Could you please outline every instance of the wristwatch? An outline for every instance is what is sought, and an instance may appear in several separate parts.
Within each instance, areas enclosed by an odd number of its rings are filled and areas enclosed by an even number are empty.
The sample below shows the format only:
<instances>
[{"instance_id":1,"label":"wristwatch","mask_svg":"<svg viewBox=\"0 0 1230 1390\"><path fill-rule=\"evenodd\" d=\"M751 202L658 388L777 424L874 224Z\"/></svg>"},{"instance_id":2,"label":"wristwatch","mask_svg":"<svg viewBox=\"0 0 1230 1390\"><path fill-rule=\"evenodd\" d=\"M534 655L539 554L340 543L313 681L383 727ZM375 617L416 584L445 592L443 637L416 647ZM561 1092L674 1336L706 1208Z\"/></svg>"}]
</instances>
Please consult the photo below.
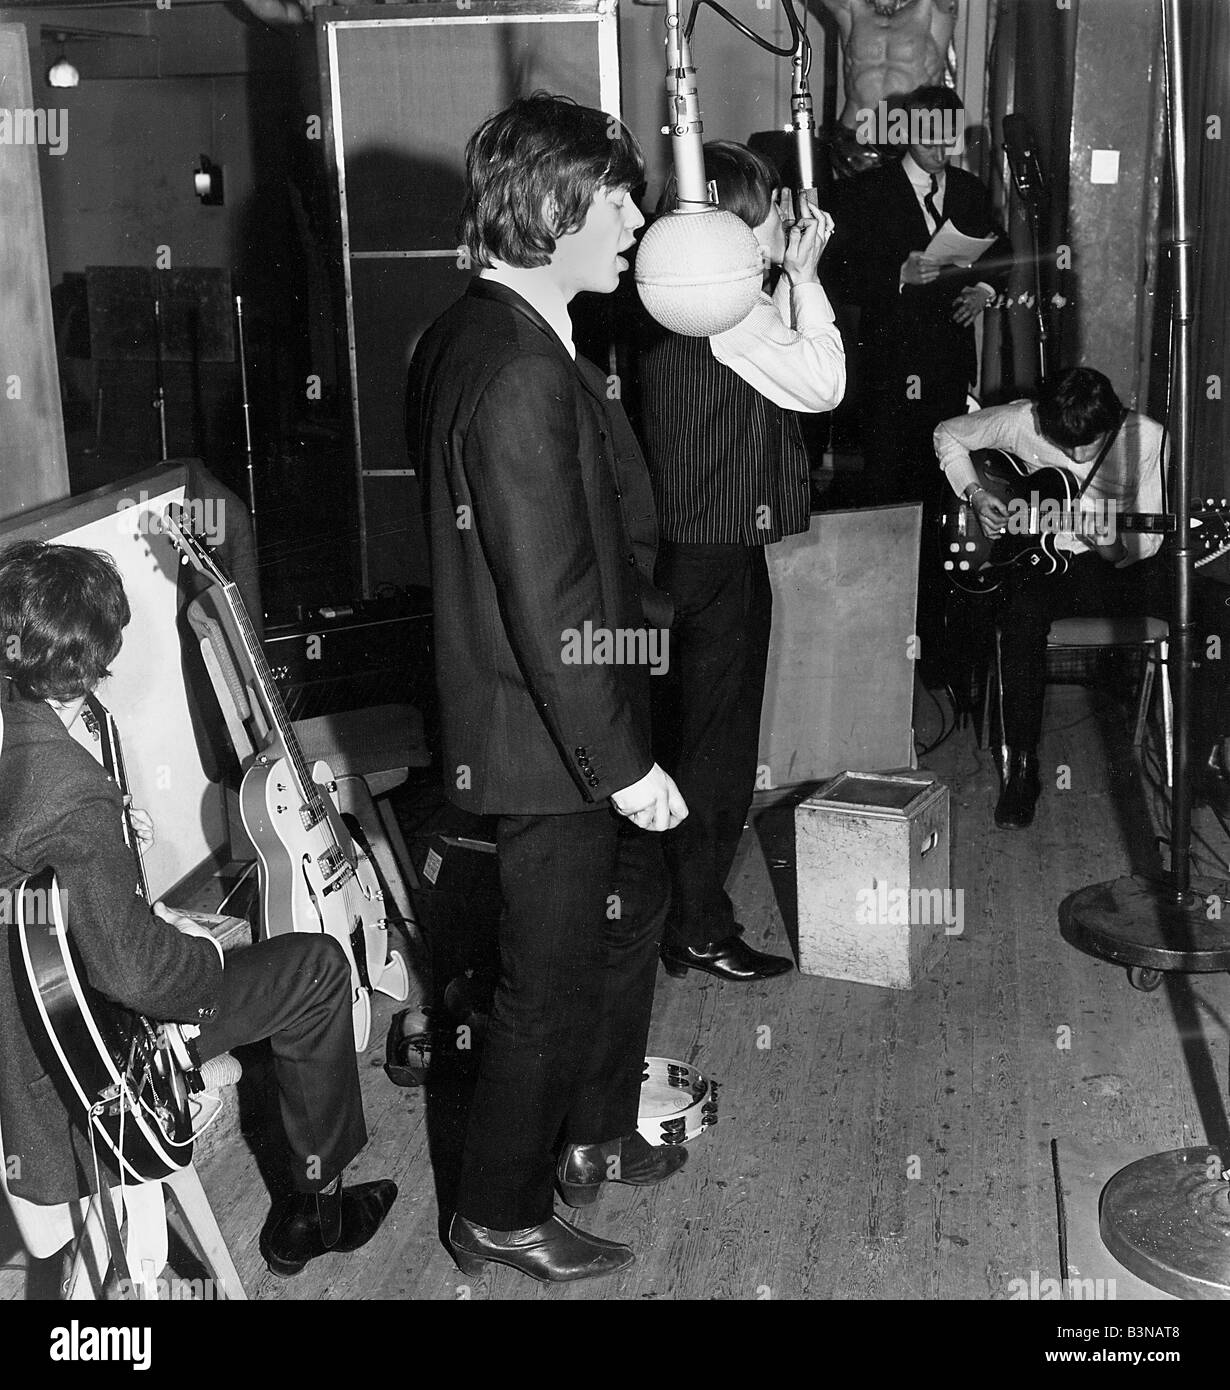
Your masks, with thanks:
<instances>
[{"instance_id":1,"label":"wristwatch","mask_svg":"<svg viewBox=\"0 0 1230 1390\"><path fill-rule=\"evenodd\" d=\"M967 489L963 495L965 502L972 505L974 499L978 493L987 491L987 489L980 484L974 484Z\"/></svg>"}]
</instances>

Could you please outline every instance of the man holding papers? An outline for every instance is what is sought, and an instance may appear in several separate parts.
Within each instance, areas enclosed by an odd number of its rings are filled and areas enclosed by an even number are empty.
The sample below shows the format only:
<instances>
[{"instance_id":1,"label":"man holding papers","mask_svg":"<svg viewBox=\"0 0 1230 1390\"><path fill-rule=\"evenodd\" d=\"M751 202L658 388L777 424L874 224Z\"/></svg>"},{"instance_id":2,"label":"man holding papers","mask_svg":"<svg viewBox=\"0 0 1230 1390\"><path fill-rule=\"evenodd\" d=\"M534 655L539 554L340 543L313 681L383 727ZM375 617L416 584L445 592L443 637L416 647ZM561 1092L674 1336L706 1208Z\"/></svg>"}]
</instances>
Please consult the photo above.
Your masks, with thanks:
<instances>
[{"instance_id":1,"label":"man holding papers","mask_svg":"<svg viewBox=\"0 0 1230 1390\"><path fill-rule=\"evenodd\" d=\"M864 467L861 502L876 504L914 500L937 503L939 495L930 437L940 421L965 411L966 396L978 376L974 322L1006 285L1012 246L994 221L988 190L976 177L947 163L960 148L960 139L910 144L902 160L836 186L835 233L820 266L822 276L843 301L861 307L858 386ZM951 88L924 87L900 99L906 111L931 114L932 136L951 134L960 126L961 101ZM926 254L934 237L943 227L976 238L992 238L975 268L942 265ZM913 126L925 134L925 121Z\"/></svg>"},{"instance_id":2,"label":"man holding papers","mask_svg":"<svg viewBox=\"0 0 1230 1390\"><path fill-rule=\"evenodd\" d=\"M939 422L966 411L966 397L977 378L976 320L1007 284L1012 245L994 221L988 190L976 177L948 163L959 150L963 122L958 94L944 87L923 87L901 98L912 140L902 160L836 185L835 232L820 266L821 281L844 302L860 306L856 386L864 471L852 500L867 506L920 500L925 506L919 574L918 625L920 673L927 685L960 688L968 682L966 617L946 615L948 598L938 555L938 519L943 482L934 465L932 434ZM984 240L964 249L976 254L980 245L987 247L973 268L941 263L929 253L937 233L951 245L955 233Z\"/></svg>"}]
</instances>

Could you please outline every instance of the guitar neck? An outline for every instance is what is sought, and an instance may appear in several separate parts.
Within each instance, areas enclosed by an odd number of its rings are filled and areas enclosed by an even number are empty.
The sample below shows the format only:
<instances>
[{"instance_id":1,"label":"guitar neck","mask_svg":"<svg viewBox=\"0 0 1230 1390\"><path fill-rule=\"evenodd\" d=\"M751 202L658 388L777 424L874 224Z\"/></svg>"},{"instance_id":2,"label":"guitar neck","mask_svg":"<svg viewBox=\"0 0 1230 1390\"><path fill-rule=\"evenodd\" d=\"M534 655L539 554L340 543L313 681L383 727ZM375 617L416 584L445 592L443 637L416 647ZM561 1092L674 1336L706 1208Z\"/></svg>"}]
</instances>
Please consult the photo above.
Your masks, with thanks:
<instances>
[{"instance_id":1,"label":"guitar neck","mask_svg":"<svg viewBox=\"0 0 1230 1390\"><path fill-rule=\"evenodd\" d=\"M264 705L273 727L274 736L289 767L303 805L305 825L309 827L327 819L320 790L312 778L284 703L275 683L261 643L252 625L237 587L232 580L220 585L221 593L233 620L238 638L242 644Z\"/></svg>"},{"instance_id":2,"label":"guitar neck","mask_svg":"<svg viewBox=\"0 0 1230 1390\"><path fill-rule=\"evenodd\" d=\"M152 902L140 841L133 824L131 814L131 789L127 778L121 741L116 723L109 710L94 695L87 697L85 713L87 725L99 740L104 768L112 778L121 794L123 806L122 814L125 837L134 859L138 881L138 893L147 904Z\"/></svg>"}]
</instances>

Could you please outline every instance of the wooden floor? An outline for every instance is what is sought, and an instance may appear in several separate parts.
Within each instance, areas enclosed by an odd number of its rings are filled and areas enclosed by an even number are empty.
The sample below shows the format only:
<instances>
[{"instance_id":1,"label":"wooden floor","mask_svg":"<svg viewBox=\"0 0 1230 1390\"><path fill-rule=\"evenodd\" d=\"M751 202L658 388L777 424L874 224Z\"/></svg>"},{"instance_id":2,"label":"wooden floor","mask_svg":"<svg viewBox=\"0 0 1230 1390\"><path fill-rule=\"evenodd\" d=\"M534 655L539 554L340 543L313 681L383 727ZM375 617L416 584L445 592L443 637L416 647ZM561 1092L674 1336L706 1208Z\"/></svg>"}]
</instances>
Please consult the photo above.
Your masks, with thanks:
<instances>
[{"instance_id":1,"label":"wooden floor","mask_svg":"<svg viewBox=\"0 0 1230 1390\"><path fill-rule=\"evenodd\" d=\"M351 1176L396 1178L402 1192L385 1228L365 1251L317 1260L299 1278L284 1282L267 1273L256 1248L269 1197L249 1148L234 1142L202 1163L202 1177L250 1295L259 1299L1002 1299L1060 1273L1052 1147L1055 1140L1067 1211L1070 1274L1116 1281L1115 1296L1163 1298L1106 1254L1097 1232L1097 1194L1114 1171L1141 1154L1225 1138L1225 1066L1230 987L1225 975L1173 976L1154 994L1132 990L1123 970L1071 949L1059 936L1055 908L1077 887L1155 864L1156 748L1139 771L1123 738L1124 716L1105 692L1052 685L1042 757L1049 784L1030 832L994 831L990 820L997 782L988 757L962 728L925 760L952 788L953 885L964 892L964 928L921 988L900 992L799 975L744 987L692 975L680 982L660 974L650 1051L693 1062L721 1082L722 1122L691 1146L686 1169L658 1189L611 1188L580 1224L635 1247L638 1261L622 1277L549 1289L503 1268L467 1281L441 1248L433 1157L448 1151L448 1117L429 1113L425 1091L392 1087L381 1070L384 1027L393 1006L383 1000L361 1069L371 1140ZM781 950L794 927L792 809L770 798L758 807L740 854L732 892L751 941ZM1230 842L1206 811L1196 815L1199 868L1224 878ZM26 1277L11 1228L0 1225L1 1299L25 1297ZM1071 769L1070 790L1053 789L1064 766Z\"/></svg>"}]
</instances>

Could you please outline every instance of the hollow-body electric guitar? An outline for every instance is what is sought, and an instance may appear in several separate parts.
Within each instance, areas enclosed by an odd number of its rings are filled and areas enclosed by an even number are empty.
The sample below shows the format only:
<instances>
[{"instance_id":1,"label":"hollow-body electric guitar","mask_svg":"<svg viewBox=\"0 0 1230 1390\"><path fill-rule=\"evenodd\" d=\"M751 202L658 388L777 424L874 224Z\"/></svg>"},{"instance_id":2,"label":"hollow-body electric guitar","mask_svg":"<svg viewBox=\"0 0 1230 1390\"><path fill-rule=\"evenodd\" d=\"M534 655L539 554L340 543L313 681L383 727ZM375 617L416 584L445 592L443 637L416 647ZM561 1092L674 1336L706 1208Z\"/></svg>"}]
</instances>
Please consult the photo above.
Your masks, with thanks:
<instances>
[{"instance_id":1,"label":"hollow-body electric guitar","mask_svg":"<svg viewBox=\"0 0 1230 1390\"><path fill-rule=\"evenodd\" d=\"M26 1005L38 1014L72 1091L84 1111L85 1125L104 1143L125 1178L146 1181L162 1178L192 1161L193 1119L188 1096L202 1087L192 1042L199 1030L194 1026L157 1022L107 999L90 985L73 940L73 927L52 868L46 868L13 890L15 933L25 971L13 970ZM102 764L124 797L124 833L135 859L135 892L148 905L150 896L138 840L128 814L129 792L118 734L110 712L90 695L80 717L99 744Z\"/></svg>"},{"instance_id":2,"label":"hollow-body electric guitar","mask_svg":"<svg viewBox=\"0 0 1230 1390\"><path fill-rule=\"evenodd\" d=\"M1072 552L1055 544L1061 535L1094 537L1107 531L1173 533L1177 527L1174 514L1123 512L1101 498L1088 510L1081 510L1081 486L1073 474L1059 467L1047 467L1031 470L1015 456L1002 449L983 449L970 454L980 485L1005 504L1009 512L1004 535L988 539L971 504L950 494L941 524L943 571L954 585L974 594L996 590L1011 566L1025 565L1047 574L1066 572ZM1192 543L1197 568L1230 550L1230 513L1224 500L1220 508L1192 512Z\"/></svg>"},{"instance_id":3,"label":"hollow-body electric guitar","mask_svg":"<svg viewBox=\"0 0 1230 1390\"><path fill-rule=\"evenodd\" d=\"M240 813L259 860L262 934L268 938L288 931L327 932L341 943L351 969L353 1027L356 1050L365 1050L370 1034L372 989L403 1001L409 993L408 973L400 952L390 951L387 913L379 881L368 855L355 843L340 813L334 774L323 760L308 766L238 589L207 549L171 507L162 524L183 558L218 589L230 636L244 662L268 728L245 769L240 790Z\"/></svg>"}]
</instances>

